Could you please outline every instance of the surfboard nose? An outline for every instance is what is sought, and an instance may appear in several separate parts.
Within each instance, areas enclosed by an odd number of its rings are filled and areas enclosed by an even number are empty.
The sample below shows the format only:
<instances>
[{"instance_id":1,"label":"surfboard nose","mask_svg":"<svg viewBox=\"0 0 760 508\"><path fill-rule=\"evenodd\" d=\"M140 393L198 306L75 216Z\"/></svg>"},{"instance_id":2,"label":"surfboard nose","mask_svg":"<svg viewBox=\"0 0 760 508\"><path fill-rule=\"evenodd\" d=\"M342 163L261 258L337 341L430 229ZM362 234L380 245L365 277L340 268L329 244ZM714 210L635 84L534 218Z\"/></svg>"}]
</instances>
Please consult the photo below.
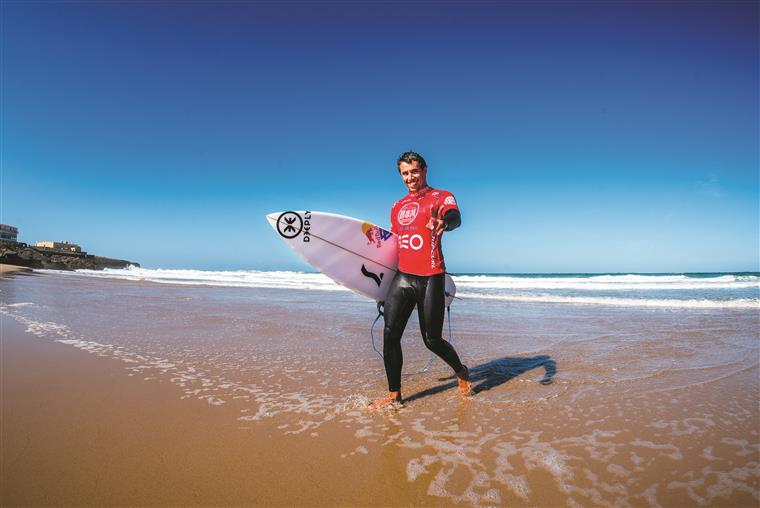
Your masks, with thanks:
<instances>
[{"instance_id":1,"label":"surfboard nose","mask_svg":"<svg viewBox=\"0 0 760 508\"><path fill-rule=\"evenodd\" d=\"M271 226L276 229L276 224L278 217L283 213L281 212L273 212L266 215L266 218Z\"/></svg>"}]
</instances>

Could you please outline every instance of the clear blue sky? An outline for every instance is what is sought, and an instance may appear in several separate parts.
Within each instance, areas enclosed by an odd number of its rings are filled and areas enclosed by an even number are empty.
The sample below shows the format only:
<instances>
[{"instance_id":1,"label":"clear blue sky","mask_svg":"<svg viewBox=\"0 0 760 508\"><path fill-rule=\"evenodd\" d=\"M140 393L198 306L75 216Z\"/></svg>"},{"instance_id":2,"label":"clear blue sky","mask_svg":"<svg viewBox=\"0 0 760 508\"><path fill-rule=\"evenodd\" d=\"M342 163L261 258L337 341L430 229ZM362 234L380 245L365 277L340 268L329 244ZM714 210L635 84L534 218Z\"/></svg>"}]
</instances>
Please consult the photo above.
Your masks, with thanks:
<instances>
[{"instance_id":1,"label":"clear blue sky","mask_svg":"<svg viewBox=\"0 0 760 508\"><path fill-rule=\"evenodd\" d=\"M397 154L412 148L428 158L430 185L453 191L463 212L463 227L443 239L448 268L452 272L759 271L758 142L758 1L599 2L165 2L20 2L2 1L2 167L0 221L20 227L21 241L70 239L93 253L139 261L146 267L224 269L308 269L266 224L265 213L289 209L333 211L388 225L389 206L406 192L394 166Z\"/></svg>"}]
</instances>

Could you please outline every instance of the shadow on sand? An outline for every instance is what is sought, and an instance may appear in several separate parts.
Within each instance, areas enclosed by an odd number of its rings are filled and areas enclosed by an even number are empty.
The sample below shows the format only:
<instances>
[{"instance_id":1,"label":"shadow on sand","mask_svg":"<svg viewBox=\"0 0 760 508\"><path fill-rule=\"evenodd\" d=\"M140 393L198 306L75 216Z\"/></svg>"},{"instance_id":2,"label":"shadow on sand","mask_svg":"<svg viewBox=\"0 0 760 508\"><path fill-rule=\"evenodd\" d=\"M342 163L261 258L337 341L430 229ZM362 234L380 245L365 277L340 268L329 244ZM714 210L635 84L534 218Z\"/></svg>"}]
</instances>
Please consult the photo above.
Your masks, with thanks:
<instances>
[{"instance_id":1,"label":"shadow on sand","mask_svg":"<svg viewBox=\"0 0 760 508\"><path fill-rule=\"evenodd\" d=\"M470 367L470 379L473 385L474 394L492 389L526 372L540 367L544 367L544 374L539 382L546 385L551 383L557 371L556 362L547 355L523 358L507 357L496 359L480 365ZM446 378L440 378L439 381L445 381L445 383L417 392L403 399L408 402L429 396L457 387L454 375Z\"/></svg>"}]
</instances>

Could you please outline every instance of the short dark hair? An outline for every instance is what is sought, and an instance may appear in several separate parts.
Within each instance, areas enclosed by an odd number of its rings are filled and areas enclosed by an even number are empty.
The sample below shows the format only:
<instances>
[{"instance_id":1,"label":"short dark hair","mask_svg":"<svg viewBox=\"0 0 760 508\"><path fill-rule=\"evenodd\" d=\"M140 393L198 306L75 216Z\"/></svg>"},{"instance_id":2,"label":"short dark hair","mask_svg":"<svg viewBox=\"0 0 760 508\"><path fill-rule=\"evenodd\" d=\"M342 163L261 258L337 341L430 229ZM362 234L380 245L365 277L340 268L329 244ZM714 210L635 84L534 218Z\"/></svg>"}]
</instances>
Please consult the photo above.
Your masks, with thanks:
<instances>
[{"instance_id":1,"label":"short dark hair","mask_svg":"<svg viewBox=\"0 0 760 508\"><path fill-rule=\"evenodd\" d=\"M427 165L425 159L419 154L415 152L411 151L407 151L400 156L397 161L397 168L399 168L401 162L404 162L410 164L414 162L418 162L420 169L426 169Z\"/></svg>"}]
</instances>

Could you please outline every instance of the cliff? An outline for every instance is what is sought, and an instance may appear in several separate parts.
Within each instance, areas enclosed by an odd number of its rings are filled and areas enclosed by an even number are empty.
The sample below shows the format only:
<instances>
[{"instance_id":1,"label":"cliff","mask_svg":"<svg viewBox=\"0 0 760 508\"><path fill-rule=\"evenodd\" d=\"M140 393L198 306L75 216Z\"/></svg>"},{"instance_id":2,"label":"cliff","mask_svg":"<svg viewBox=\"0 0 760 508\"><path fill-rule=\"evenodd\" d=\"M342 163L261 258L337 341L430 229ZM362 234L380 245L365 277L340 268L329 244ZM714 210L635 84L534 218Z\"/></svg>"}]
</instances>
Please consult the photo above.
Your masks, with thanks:
<instances>
[{"instance_id":1,"label":"cliff","mask_svg":"<svg viewBox=\"0 0 760 508\"><path fill-rule=\"evenodd\" d=\"M69 253L35 248L19 243L1 242L0 247L0 263L34 268L66 270L86 269L125 268L130 265L140 266L139 263L130 261L103 257L80 253Z\"/></svg>"}]
</instances>

